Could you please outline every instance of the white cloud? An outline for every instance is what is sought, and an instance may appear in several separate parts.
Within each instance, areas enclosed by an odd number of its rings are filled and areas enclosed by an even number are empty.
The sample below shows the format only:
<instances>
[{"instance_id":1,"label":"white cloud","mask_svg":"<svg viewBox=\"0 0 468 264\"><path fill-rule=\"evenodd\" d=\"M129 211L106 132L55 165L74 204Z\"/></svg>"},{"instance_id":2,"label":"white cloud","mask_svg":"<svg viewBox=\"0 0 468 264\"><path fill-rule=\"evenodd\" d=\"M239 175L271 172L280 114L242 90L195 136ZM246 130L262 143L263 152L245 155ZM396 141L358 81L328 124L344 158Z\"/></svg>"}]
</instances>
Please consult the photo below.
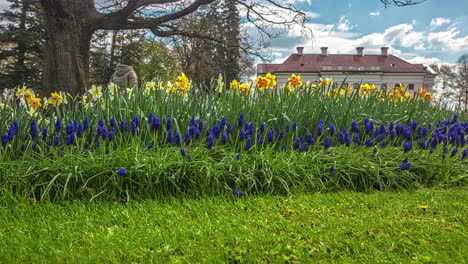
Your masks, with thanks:
<instances>
[{"instance_id":1,"label":"white cloud","mask_svg":"<svg viewBox=\"0 0 468 264\"><path fill-rule=\"evenodd\" d=\"M341 16L338 23L336 28L340 31L346 32L347 31L348 31L354 27L351 23L346 17L347 16Z\"/></svg>"},{"instance_id":2,"label":"white cloud","mask_svg":"<svg viewBox=\"0 0 468 264\"><path fill-rule=\"evenodd\" d=\"M417 56L411 59L406 59L406 61L407 61L414 64L436 64L441 62L440 59L434 57L430 58L427 58L423 56Z\"/></svg>"},{"instance_id":3,"label":"white cloud","mask_svg":"<svg viewBox=\"0 0 468 264\"><path fill-rule=\"evenodd\" d=\"M335 24L329 24L309 23L305 25L313 31L313 39L305 37L304 32L300 27L295 26L290 29L280 38L271 40L271 46L270 51L275 52L275 56L271 56L275 63L281 63L289 55L296 52L296 46L304 46L304 53L316 54L321 52L320 47L328 47L329 54L356 54L356 47L364 47L364 54L380 54L380 47L389 47L389 53L407 60L412 63L430 64L435 63L442 63L441 58L446 56L460 53L468 50L468 35L463 33L462 28L465 24L461 22L457 22L442 18L437 18L425 25L421 25L415 21L391 26L382 31L374 32L364 35L360 34L356 31L355 27L346 16L341 16ZM440 24L435 30L429 25ZM278 53L283 53L280 57Z\"/></svg>"},{"instance_id":4,"label":"white cloud","mask_svg":"<svg viewBox=\"0 0 468 264\"><path fill-rule=\"evenodd\" d=\"M310 5L312 4L312 0L285 0L284 3L290 4L294 4L299 3L306 2Z\"/></svg>"},{"instance_id":5,"label":"white cloud","mask_svg":"<svg viewBox=\"0 0 468 264\"><path fill-rule=\"evenodd\" d=\"M451 29L447 31L431 32L427 35L427 41L430 48L439 50L448 51L461 51L468 50L468 35L462 37L458 37L461 32L455 28L451 28Z\"/></svg>"},{"instance_id":6,"label":"white cloud","mask_svg":"<svg viewBox=\"0 0 468 264\"><path fill-rule=\"evenodd\" d=\"M275 64L281 64L290 56L288 55L286 56L279 57L275 59L270 63Z\"/></svg>"},{"instance_id":7,"label":"white cloud","mask_svg":"<svg viewBox=\"0 0 468 264\"><path fill-rule=\"evenodd\" d=\"M438 17L437 18L433 18L431 21L429 26L432 28L441 26L441 25L450 23L450 19L446 18Z\"/></svg>"},{"instance_id":8,"label":"white cloud","mask_svg":"<svg viewBox=\"0 0 468 264\"><path fill-rule=\"evenodd\" d=\"M372 16L380 16L380 12L378 11L376 12L370 12L369 15Z\"/></svg>"}]
</instances>

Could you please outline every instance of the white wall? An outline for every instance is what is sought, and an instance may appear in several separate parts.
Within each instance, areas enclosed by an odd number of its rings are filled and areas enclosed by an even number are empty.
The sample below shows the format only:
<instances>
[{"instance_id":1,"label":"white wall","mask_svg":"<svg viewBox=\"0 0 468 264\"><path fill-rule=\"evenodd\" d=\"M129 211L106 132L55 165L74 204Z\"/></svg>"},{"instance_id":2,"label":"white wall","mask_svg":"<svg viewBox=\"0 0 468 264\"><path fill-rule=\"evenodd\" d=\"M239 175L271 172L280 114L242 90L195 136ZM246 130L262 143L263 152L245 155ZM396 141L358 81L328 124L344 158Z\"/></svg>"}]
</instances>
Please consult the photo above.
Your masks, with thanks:
<instances>
[{"instance_id":1,"label":"white wall","mask_svg":"<svg viewBox=\"0 0 468 264\"><path fill-rule=\"evenodd\" d=\"M321 75L317 73L306 73L300 74L304 84L308 81L314 82L319 81L319 77L326 78L332 78L334 82L341 84L345 79L345 82L350 84L357 83L364 83L375 84L379 89L382 84L387 84L387 90L389 91L394 88L396 84L403 83L406 87L410 84L414 84L414 88L413 92L419 92L419 88L424 88L430 92L432 91L433 82L433 78L424 74L420 73L411 74L407 73L403 73L399 74L395 73L374 73L362 74L364 73L346 75L338 72L332 72L328 73L322 73ZM291 73L276 73L278 87L283 87L291 76ZM431 87L431 89L427 88Z\"/></svg>"}]
</instances>

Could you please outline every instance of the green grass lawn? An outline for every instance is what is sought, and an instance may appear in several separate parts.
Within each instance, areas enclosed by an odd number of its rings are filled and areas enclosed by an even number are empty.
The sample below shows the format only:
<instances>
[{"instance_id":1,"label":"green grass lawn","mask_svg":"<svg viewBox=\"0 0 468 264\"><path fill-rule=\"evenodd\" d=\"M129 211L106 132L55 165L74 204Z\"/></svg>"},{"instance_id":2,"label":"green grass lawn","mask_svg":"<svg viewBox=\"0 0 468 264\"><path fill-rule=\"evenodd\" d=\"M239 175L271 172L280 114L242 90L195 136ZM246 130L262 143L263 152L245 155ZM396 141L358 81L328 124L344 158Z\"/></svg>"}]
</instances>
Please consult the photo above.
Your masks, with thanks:
<instances>
[{"instance_id":1,"label":"green grass lawn","mask_svg":"<svg viewBox=\"0 0 468 264\"><path fill-rule=\"evenodd\" d=\"M239 197L216 196L196 199L182 198L166 198L159 200L134 201L127 204L115 202L94 202L72 201L56 203L44 202L36 203L2 194L0 201L0 263L65 263L129 263L133 262L154 263L289 263L335 262L340 263L464 263L468 259L467 214L468 193L465 187L460 189L440 190L435 189L412 192L377 192L370 194L345 192L303 195L288 197L263 195ZM426 210L419 207L428 205Z\"/></svg>"}]
</instances>

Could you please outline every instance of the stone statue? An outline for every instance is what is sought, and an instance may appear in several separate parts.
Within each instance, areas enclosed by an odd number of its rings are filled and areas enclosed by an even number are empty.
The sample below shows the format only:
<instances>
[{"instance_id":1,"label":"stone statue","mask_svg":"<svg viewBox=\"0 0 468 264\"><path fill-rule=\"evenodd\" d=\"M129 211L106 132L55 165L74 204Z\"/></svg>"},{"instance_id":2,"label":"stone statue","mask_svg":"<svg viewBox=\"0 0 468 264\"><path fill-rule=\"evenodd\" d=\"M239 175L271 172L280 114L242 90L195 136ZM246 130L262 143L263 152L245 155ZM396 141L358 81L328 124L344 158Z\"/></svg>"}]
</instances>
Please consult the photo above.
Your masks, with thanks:
<instances>
[{"instance_id":1,"label":"stone statue","mask_svg":"<svg viewBox=\"0 0 468 264\"><path fill-rule=\"evenodd\" d=\"M132 88L136 83L137 85L137 76L132 66L122 64L118 64L110 80L110 82L111 82L119 86L122 92L125 88Z\"/></svg>"}]
</instances>

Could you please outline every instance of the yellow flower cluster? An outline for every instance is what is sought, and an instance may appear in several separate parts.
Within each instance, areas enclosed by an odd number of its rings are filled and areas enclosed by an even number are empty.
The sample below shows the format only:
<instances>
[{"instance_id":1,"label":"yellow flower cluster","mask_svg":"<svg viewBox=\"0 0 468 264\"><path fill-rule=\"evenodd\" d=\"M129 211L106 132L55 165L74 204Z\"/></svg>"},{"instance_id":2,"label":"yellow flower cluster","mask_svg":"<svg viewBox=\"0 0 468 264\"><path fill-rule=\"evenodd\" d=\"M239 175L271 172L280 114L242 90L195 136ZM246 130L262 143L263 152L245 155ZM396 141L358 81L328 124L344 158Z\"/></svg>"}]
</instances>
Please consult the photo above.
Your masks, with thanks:
<instances>
[{"instance_id":1,"label":"yellow flower cluster","mask_svg":"<svg viewBox=\"0 0 468 264\"><path fill-rule=\"evenodd\" d=\"M420 89L420 96L423 100L424 99L428 101L431 101L432 99L432 94L426 91L425 89L421 88Z\"/></svg>"},{"instance_id":2,"label":"yellow flower cluster","mask_svg":"<svg viewBox=\"0 0 468 264\"><path fill-rule=\"evenodd\" d=\"M36 110L42 106L41 99L36 97L35 96L32 91L28 89L25 87L24 87L17 90L16 93L17 98L21 98L24 99L33 110Z\"/></svg>"},{"instance_id":3,"label":"yellow flower cluster","mask_svg":"<svg viewBox=\"0 0 468 264\"><path fill-rule=\"evenodd\" d=\"M166 94L170 95L173 94L177 94L182 95L184 100L188 100L188 94L190 90L191 84L191 82L188 78L184 73L180 73L182 74L176 78L178 79L175 84L175 86L172 82L168 81L167 84L164 89L165 89Z\"/></svg>"},{"instance_id":4,"label":"yellow flower cluster","mask_svg":"<svg viewBox=\"0 0 468 264\"><path fill-rule=\"evenodd\" d=\"M188 79L184 73L182 73L179 77L178 75L178 80L176 83L176 84L179 88L179 91L183 93L181 94L186 94L189 92L190 88L190 83L191 83L189 79Z\"/></svg>"},{"instance_id":5,"label":"yellow flower cluster","mask_svg":"<svg viewBox=\"0 0 468 264\"><path fill-rule=\"evenodd\" d=\"M251 89L250 85L246 83L242 84L236 80L233 80L230 84L230 89L231 89L242 95L247 95L250 93Z\"/></svg>"},{"instance_id":6,"label":"yellow flower cluster","mask_svg":"<svg viewBox=\"0 0 468 264\"><path fill-rule=\"evenodd\" d=\"M319 80L320 80L319 83L319 88L323 89L324 88L332 84L333 84L333 82L332 78L328 78L324 79L320 77Z\"/></svg>"},{"instance_id":7,"label":"yellow flower cluster","mask_svg":"<svg viewBox=\"0 0 468 264\"><path fill-rule=\"evenodd\" d=\"M412 94L408 92L407 93L405 86L401 83L399 83L399 86L395 88L392 92L389 93L389 99L395 103L400 102L402 102L406 100L411 100L412 98Z\"/></svg>"},{"instance_id":8,"label":"yellow flower cluster","mask_svg":"<svg viewBox=\"0 0 468 264\"><path fill-rule=\"evenodd\" d=\"M299 75L292 74L290 79L289 77L288 80L288 87L287 85L288 91L288 95L290 95L296 91L298 87L302 86L303 84L301 80L303 78Z\"/></svg>"},{"instance_id":9,"label":"yellow flower cluster","mask_svg":"<svg viewBox=\"0 0 468 264\"><path fill-rule=\"evenodd\" d=\"M352 86L348 86L347 88L335 88L333 89L333 93L329 92L327 92L327 94L328 98L332 98L332 97L336 99L342 96L349 95L351 95L353 91L353 90Z\"/></svg>"},{"instance_id":10,"label":"yellow flower cluster","mask_svg":"<svg viewBox=\"0 0 468 264\"><path fill-rule=\"evenodd\" d=\"M372 84L373 85L371 85L367 83L365 84L361 84L360 87L359 91L360 95L364 96L368 96L374 94L376 91L376 86Z\"/></svg>"},{"instance_id":11,"label":"yellow flower cluster","mask_svg":"<svg viewBox=\"0 0 468 264\"><path fill-rule=\"evenodd\" d=\"M266 89L272 89L277 85L276 76L277 75L273 75L270 73L268 73L264 76L258 76L257 79L256 84L260 92Z\"/></svg>"},{"instance_id":12,"label":"yellow flower cluster","mask_svg":"<svg viewBox=\"0 0 468 264\"><path fill-rule=\"evenodd\" d=\"M27 113L34 114L36 110L43 106L46 107L47 105L51 105L55 107L61 105L65 98L66 101L65 94L55 92L51 93L51 97L47 98L46 97L42 99L38 97L35 96L33 92L25 87L21 87L23 88L18 88L15 92L15 94L18 99L22 99L29 105L30 109Z\"/></svg>"}]
</instances>

